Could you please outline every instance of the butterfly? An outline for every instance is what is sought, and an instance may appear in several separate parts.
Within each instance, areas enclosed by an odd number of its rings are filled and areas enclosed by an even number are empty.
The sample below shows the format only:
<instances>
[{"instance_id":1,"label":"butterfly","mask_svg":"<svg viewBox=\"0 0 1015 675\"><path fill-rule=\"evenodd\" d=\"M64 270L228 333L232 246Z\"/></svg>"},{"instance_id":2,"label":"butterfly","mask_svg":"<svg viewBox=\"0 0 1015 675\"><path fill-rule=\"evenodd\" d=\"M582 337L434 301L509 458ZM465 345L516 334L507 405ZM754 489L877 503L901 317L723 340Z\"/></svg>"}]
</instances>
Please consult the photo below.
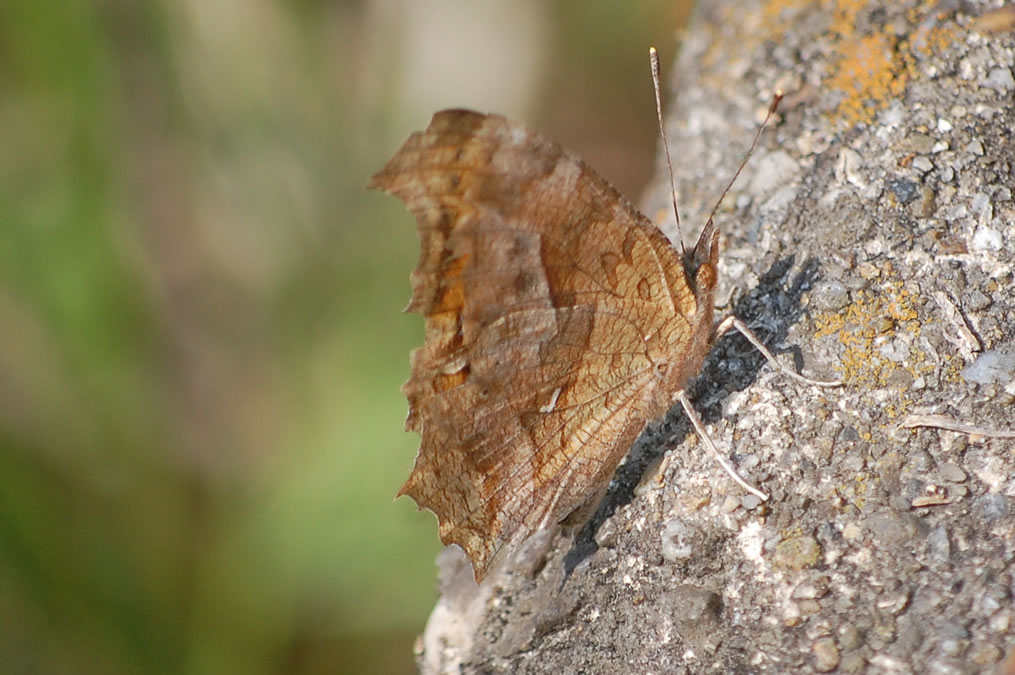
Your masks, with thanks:
<instances>
[{"instance_id":1,"label":"butterfly","mask_svg":"<svg viewBox=\"0 0 1015 675\"><path fill-rule=\"evenodd\" d=\"M417 219L421 255L411 277L413 297L407 309L424 316L424 343L411 355L411 375L403 390L410 406L405 428L422 435L413 471L399 492L436 514L442 543L460 545L472 562L476 581L481 581L499 559L537 531L562 523L581 523L594 513L619 463L648 422L660 418L679 400L702 435L705 431L683 391L697 373L716 336L738 319L716 329L713 312L720 234L710 218L692 249L679 252L653 223L584 162L555 143L499 115L449 109L435 114L426 129L412 134L368 184L400 198Z\"/></svg>"}]
</instances>

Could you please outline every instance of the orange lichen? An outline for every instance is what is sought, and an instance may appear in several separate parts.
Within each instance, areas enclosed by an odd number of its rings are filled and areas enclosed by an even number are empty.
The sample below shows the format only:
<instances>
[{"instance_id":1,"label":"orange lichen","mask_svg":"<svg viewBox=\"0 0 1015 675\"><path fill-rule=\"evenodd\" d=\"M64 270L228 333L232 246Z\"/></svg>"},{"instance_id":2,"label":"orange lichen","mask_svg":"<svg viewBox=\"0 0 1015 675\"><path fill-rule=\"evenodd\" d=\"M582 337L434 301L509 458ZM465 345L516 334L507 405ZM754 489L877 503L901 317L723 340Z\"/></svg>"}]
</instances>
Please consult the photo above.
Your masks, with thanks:
<instances>
[{"instance_id":1,"label":"orange lichen","mask_svg":"<svg viewBox=\"0 0 1015 675\"><path fill-rule=\"evenodd\" d=\"M911 36L898 35L892 26L868 24L861 16L871 3L867 0L825 0L819 4L830 19L823 40L827 42L828 65L823 83L827 92L840 94L841 98L833 114L836 119L848 125L870 122L892 100L901 96L915 71L914 50L923 54L940 53L956 41L955 29L949 24L941 24L945 16L927 15L935 9L912 10L906 17L913 30ZM762 22L769 33L778 36L786 32L793 22L786 18L815 3L802 0L771 0L762 7Z\"/></svg>"},{"instance_id":2,"label":"orange lichen","mask_svg":"<svg viewBox=\"0 0 1015 675\"><path fill-rule=\"evenodd\" d=\"M877 33L846 40L837 45L837 59L830 64L832 72L825 82L832 88L844 94L834 115L849 124L870 122L876 114L888 101L901 95L909 78L909 67L903 57L896 38L885 33Z\"/></svg>"},{"instance_id":3,"label":"orange lichen","mask_svg":"<svg viewBox=\"0 0 1015 675\"><path fill-rule=\"evenodd\" d=\"M868 4L868 0L838 0L836 1L822 3L827 6L833 17L831 26L831 30L844 37L852 36L858 23L857 20L860 13Z\"/></svg>"}]
</instances>

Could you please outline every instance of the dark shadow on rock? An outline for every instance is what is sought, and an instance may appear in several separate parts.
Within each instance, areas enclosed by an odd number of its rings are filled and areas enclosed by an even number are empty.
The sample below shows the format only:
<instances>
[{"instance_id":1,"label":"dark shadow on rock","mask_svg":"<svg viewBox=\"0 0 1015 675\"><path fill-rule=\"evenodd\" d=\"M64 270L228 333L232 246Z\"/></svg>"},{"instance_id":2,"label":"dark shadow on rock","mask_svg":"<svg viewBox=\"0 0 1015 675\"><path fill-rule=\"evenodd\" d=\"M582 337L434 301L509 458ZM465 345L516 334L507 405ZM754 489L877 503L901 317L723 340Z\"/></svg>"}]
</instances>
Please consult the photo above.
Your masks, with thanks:
<instances>
[{"instance_id":1,"label":"dark shadow on rock","mask_svg":"<svg viewBox=\"0 0 1015 675\"><path fill-rule=\"evenodd\" d=\"M818 259L808 258L800 270L787 282L787 276L793 268L795 256L778 259L763 275L757 286L734 303L732 313L746 323L774 354L793 352L795 369L799 372L802 359L799 347L792 345L779 347L803 313L801 302L803 295L818 281ZM661 453L662 442L679 444L693 428L678 404L674 406L661 424L651 425L635 444L646 443L652 450L635 454L619 466L602 502L589 522L576 534L573 546L564 558L564 584L579 564L597 551L596 534L602 524L619 509L634 500L634 492L646 469ZM705 361L700 376L691 384L691 399L697 406L700 399L711 401L707 408L696 408L706 424L719 420L722 414L721 400L730 393L743 390L752 385L766 363L766 358L737 331L731 331L718 340Z\"/></svg>"}]
</instances>

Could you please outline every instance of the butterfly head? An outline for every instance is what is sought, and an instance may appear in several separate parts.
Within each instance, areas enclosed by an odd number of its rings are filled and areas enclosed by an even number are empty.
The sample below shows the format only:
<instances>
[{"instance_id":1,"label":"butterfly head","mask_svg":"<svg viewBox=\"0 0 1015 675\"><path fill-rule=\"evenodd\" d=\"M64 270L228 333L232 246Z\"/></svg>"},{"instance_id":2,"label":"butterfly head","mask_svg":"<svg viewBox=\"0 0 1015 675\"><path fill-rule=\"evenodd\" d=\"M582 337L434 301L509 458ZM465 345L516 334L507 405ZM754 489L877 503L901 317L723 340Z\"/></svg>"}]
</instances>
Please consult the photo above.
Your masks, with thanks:
<instances>
[{"instance_id":1,"label":"butterfly head","mask_svg":"<svg viewBox=\"0 0 1015 675\"><path fill-rule=\"evenodd\" d=\"M683 263L688 280L694 280L694 290L699 312L703 309L701 305L707 305L708 311L711 312L713 294L717 280L716 272L717 268L719 247L719 233L711 217L703 229L695 246L690 252L685 252L683 256Z\"/></svg>"},{"instance_id":2,"label":"butterfly head","mask_svg":"<svg viewBox=\"0 0 1015 675\"><path fill-rule=\"evenodd\" d=\"M700 372L704 359L711 346L713 333L713 312L714 294L717 282L718 245L718 231L711 219L703 230L695 247L682 255L685 280L694 296L694 302L685 304L672 326L672 331L664 331L657 344L649 346L649 357L655 365L655 374L659 384L651 392L653 417L662 414L673 404L675 395L686 387L689 380Z\"/></svg>"}]
</instances>

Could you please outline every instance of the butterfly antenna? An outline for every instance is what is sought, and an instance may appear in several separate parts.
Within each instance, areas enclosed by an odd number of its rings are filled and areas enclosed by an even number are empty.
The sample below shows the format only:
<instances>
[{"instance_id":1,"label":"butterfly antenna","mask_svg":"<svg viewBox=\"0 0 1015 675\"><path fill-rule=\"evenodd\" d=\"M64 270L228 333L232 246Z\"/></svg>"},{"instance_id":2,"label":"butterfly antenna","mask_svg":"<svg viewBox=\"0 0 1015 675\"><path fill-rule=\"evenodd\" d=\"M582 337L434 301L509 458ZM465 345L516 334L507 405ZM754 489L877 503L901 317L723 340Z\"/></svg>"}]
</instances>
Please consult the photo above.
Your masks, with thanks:
<instances>
[{"instance_id":1,"label":"butterfly antenna","mask_svg":"<svg viewBox=\"0 0 1015 675\"><path fill-rule=\"evenodd\" d=\"M753 153L762 133L763 132L783 97L783 91L777 90L770 105L765 118L761 125L756 132L750 148L733 176L720 196L708 218L706 225L712 223L714 216L726 195L730 190Z\"/></svg>"},{"instance_id":2,"label":"butterfly antenna","mask_svg":"<svg viewBox=\"0 0 1015 675\"><path fill-rule=\"evenodd\" d=\"M655 96L657 118L665 154L671 186L672 203L682 255L686 257L683 236L681 231L679 213L677 205L677 193L668 141L666 135L662 112L660 78L660 68L658 54L654 47L649 47L651 70Z\"/></svg>"}]
</instances>

